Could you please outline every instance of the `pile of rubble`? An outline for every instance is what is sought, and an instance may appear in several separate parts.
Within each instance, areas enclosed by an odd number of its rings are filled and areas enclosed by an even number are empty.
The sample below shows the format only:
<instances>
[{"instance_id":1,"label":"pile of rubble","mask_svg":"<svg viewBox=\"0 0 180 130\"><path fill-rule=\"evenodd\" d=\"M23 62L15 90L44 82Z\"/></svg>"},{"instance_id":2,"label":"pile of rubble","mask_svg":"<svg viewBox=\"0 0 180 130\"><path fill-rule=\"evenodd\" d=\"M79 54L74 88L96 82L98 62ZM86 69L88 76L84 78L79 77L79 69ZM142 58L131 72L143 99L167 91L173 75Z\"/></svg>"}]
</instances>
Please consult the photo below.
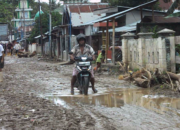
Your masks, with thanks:
<instances>
[{"instance_id":1,"label":"pile of rubble","mask_svg":"<svg viewBox=\"0 0 180 130\"><path fill-rule=\"evenodd\" d=\"M158 68L157 67L154 71L150 71L144 68L142 68L142 69L135 72L129 71L128 74L122 75L119 76L119 80L122 80L131 81L135 84L140 87L147 88L148 88L159 85L162 86L160 85L166 86L170 88L175 91L179 91L180 93L180 74L177 74L169 72L160 72Z\"/></svg>"},{"instance_id":2,"label":"pile of rubble","mask_svg":"<svg viewBox=\"0 0 180 130\"><path fill-rule=\"evenodd\" d=\"M35 51L32 53L19 51L18 54L19 59L20 58L24 57L28 58L29 57L33 57L38 53Z\"/></svg>"}]
</instances>

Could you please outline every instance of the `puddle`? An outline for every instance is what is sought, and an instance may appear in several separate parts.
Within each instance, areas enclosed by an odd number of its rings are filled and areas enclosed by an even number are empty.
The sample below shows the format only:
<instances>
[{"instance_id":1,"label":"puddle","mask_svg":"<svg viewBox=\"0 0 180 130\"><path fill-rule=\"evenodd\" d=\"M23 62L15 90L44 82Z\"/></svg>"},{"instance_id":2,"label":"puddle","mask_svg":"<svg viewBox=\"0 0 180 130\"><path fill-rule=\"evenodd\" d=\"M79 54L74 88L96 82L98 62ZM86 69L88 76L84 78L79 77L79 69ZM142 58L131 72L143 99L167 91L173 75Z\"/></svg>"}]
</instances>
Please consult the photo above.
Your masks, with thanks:
<instances>
[{"instance_id":1,"label":"puddle","mask_svg":"<svg viewBox=\"0 0 180 130\"><path fill-rule=\"evenodd\" d=\"M177 115L180 115L180 99L178 98L172 98L166 97L162 95L161 96L153 95L149 95L149 90L147 89L115 89L111 90L107 90L102 92L104 93L95 94L91 94L91 92L88 96L78 95L70 96L72 95L52 95L46 95L46 98L51 100L55 102L55 104L65 106L63 107L70 108L71 105L75 106L79 104L90 105L100 106L111 107L121 107L127 104L132 105L143 107L161 114L166 113L173 113Z\"/></svg>"}]
</instances>

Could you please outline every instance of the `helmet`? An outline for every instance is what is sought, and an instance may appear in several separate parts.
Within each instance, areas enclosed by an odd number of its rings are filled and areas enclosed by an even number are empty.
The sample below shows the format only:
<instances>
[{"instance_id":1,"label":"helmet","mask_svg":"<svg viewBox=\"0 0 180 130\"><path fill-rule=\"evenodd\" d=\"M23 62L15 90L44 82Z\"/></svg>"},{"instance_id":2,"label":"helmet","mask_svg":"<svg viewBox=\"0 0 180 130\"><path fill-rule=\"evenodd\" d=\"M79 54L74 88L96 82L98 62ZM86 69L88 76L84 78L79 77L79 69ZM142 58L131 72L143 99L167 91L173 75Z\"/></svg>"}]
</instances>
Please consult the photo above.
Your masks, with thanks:
<instances>
[{"instance_id":1,"label":"helmet","mask_svg":"<svg viewBox=\"0 0 180 130\"><path fill-rule=\"evenodd\" d=\"M78 37L76 39L79 44L79 40L81 39L84 39L86 44L86 36L84 34L80 34L76 36Z\"/></svg>"}]
</instances>

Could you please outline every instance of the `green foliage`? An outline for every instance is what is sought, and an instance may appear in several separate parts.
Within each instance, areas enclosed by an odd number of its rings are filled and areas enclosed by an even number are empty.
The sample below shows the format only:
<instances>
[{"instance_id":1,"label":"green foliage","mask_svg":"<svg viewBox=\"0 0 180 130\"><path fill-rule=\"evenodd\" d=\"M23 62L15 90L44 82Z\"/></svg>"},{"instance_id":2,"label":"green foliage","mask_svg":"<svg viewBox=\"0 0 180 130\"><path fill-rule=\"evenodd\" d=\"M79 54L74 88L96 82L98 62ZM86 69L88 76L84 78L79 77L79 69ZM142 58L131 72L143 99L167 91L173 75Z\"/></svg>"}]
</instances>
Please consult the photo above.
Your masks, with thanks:
<instances>
[{"instance_id":1,"label":"green foliage","mask_svg":"<svg viewBox=\"0 0 180 130\"><path fill-rule=\"evenodd\" d=\"M36 22L36 23L34 27L28 40L31 42L35 42L35 41L34 37L40 35L40 28L39 21L40 21L38 17L35 22ZM42 32L43 33L47 32L49 29L49 14L47 13L45 13L41 15ZM62 16L61 14L60 16L60 14L56 12L52 12L52 27L56 26L61 24Z\"/></svg>"},{"instance_id":2,"label":"green foliage","mask_svg":"<svg viewBox=\"0 0 180 130\"><path fill-rule=\"evenodd\" d=\"M179 44L175 46L176 52L178 52L180 55L180 45Z\"/></svg>"},{"instance_id":3,"label":"green foliage","mask_svg":"<svg viewBox=\"0 0 180 130\"><path fill-rule=\"evenodd\" d=\"M163 86L162 84L160 87L161 89L165 87Z\"/></svg>"},{"instance_id":4,"label":"green foliage","mask_svg":"<svg viewBox=\"0 0 180 130\"><path fill-rule=\"evenodd\" d=\"M153 0L109 0L109 2L111 5L112 6L125 6L134 7L147 2L151 1ZM162 9L159 7L159 3L158 1L156 5L155 3L154 9L158 10ZM149 8L151 7L147 7L145 8Z\"/></svg>"},{"instance_id":5,"label":"green foliage","mask_svg":"<svg viewBox=\"0 0 180 130\"><path fill-rule=\"evenodd\" d=\"M14 7L13 4L7 3L9 2L4 2L0 1L0 23L8 23L12 24L11 19L13 18L14 14L13 12L14 12L13 9L14 11Z\"/></svg>"},{"instance_id":6,"label":"green foliage","mask_svg":"<svg viewBox=\"0 0 180 130\"><path fill-rule=\"evenodd\" d=\"M139 71L139 68L134 68L133 72L135 72Z\"/></svg>"},{"instance_id":7,"label":"green foliage","mask_svg":"<svg viewBox=\"0 0 180 130\"><path fill-rule=\"evenodd\" d=\"M157 25L155 26L148 31L155 33L151 36L154 38L158 38L158 33L157 35L158 29L157 31L158 26Z\"/></svg>"}]
</instances>

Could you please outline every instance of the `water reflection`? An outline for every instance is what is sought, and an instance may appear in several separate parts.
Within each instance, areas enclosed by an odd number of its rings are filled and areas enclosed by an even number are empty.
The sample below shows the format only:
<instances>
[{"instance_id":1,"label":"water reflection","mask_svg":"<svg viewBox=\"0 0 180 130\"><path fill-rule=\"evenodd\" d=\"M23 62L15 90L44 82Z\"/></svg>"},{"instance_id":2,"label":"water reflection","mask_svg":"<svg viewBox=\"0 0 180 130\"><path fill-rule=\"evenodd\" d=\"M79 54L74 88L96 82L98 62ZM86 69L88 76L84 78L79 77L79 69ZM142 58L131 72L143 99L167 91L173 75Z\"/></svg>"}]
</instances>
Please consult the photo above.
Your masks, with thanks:
<instances>
[{"instance_id":1,"label":"water reflection","mask_svg":"<svg viewBox=\"0 0 180 130\"><path fill-rule=\"evenodd\" d=\"M93 95L85 96L81 95L75 96L67 96L53 97L54 102L57 102L58 100L58 103L64 106L68 106L67 104L73 105L82 104L89 104L98 106L115 107L120 107L126 104L139 106L155 111L155 112L163 114L165 112L170 112L179 115L180 113L180 99L178 98L171 98L163 96L155 96L149 95L149 90L147 89L117 89L115 90L107 90L105 93L97 95L91 94Z\"/></svg>"}]
</instances>

